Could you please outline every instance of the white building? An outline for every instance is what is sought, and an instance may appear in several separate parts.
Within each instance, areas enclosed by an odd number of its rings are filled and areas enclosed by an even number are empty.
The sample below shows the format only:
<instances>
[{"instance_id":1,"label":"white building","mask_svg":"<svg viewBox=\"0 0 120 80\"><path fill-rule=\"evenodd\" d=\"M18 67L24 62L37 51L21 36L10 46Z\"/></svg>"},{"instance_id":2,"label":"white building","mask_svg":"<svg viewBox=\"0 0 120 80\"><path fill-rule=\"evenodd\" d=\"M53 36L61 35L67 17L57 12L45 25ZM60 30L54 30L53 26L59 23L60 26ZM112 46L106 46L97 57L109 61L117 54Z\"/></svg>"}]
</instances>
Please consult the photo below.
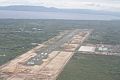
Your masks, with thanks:
<instances>
[{"instance_id":1,"label":"white building","mask_svg":"<svg viewBox=\"0 0 120 80\"><path fill-rule=\"evenodd\" d=\"M96 47L90 46L81 46L78 50L78 51L83 52L95 52Z\"/></svg>"}]
</instances>

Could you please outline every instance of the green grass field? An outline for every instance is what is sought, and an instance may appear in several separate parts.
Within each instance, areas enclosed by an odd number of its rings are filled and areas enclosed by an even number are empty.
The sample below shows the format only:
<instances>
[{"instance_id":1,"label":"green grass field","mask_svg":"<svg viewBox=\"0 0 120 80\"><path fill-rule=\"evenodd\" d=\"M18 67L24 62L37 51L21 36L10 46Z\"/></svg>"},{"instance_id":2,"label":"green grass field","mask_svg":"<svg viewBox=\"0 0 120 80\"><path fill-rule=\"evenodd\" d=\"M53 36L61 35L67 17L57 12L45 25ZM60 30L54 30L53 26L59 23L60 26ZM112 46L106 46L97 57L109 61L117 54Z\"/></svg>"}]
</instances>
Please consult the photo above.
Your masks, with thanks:
<instances>
[{"instance_id":1,"label":"green grass field","mask_svg":"<svg viewBox=\"0 0 120 80\"><path fill-rule=\"evenodd\" d=\"M109 56L95 55L91 55L79 54L75 54L71 60L66 66L64 69L64 70L59 76L57 80L120 80L120 57L116 56Z\"/></svg>"}]
</instances>

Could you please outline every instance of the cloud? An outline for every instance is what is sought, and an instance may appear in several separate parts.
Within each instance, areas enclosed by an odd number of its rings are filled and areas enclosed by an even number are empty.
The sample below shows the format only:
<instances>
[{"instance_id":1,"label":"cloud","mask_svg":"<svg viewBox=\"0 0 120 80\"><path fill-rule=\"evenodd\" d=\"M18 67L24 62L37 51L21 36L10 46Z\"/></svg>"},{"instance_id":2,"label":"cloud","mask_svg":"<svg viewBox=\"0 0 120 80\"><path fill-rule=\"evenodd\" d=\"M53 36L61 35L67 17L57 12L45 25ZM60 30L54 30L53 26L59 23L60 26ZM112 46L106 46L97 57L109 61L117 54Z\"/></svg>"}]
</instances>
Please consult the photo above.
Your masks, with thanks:
<instances>
[{"instance_id":1,"label":"cloud","mask_svg":"<svg viewBox=\"0 0 120 80\"><path fill-rule=\"evenodd\" d=\"M63 8L79 8L90 9L105 10L119 11L120 7L120 0L0 0L0 5L4 5L2 6L7 5L27 5L42 6L52 7Z\"/></svg>"}]
</instances>

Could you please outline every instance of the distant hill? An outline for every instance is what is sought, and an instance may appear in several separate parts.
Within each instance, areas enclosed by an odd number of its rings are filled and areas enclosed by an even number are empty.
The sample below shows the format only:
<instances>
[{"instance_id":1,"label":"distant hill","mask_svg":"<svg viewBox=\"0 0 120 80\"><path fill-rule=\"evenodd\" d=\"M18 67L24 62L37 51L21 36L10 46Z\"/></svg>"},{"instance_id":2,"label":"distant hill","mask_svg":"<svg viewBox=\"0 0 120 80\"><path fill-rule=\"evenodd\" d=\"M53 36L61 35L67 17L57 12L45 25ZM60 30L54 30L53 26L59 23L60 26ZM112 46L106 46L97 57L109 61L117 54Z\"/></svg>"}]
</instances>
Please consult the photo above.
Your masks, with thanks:
<instances>
[{"instance_id":1,"label":"distant hill","mask_svg":"<svg viewBox=\"0 0 120 80\"><path fill-rule=\"evenodd\" d=\"M20 11L33 11L37 12L35 11L44 12L48 12L51 11L49 12L53 11L51 12L55 11L54 12L58 10L57 8L49 8L42 6L27 6L21 5L17 5L15 6L2 6L1 5L0 10L7 10Z\"/></svg>"},{"instance_id":2,"label":"distant hill","mask_svg":"<svg viewBox=\"0 0 120 80\"><path fill-rule=\"evenodd\" d=\"M120 13L108 11L93 10L87 9L60 9L52 7L37 6L28 6L20 5L16 5L14 6L2 6L1 5L0 10L5 11L3 10L7 11L11 11L14 12L18 11L33 12L50 12L57 13L61 13L68 14L66 13L71 14L80 14L95 15L102 15L106 16L104 15L111 16L120 17Z\"/></svg>"}]
</instances>

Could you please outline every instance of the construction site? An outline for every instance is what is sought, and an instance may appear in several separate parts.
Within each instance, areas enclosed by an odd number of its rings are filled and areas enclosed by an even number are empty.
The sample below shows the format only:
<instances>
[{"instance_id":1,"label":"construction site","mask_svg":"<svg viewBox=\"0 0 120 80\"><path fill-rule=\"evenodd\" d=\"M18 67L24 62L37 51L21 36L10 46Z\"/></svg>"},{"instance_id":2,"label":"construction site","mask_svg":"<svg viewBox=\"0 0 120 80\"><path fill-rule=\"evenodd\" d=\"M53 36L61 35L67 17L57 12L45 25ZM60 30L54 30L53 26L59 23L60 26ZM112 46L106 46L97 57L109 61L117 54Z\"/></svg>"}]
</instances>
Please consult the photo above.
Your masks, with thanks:
<instances>
[{"instance_id":1,"label":"construction site","mask_svg":"<svg viewBox=\"0 0 120 80\"><path fill-rule=\"evenodd\" d=\"M19 56L5 64L1 66L0 67L0 79L5 80L56 80L58 76L64 68L64 67L74 54L76 51L90 34L91 32L91 30L83 29L77 29L73 30L74 29L70 30L66 30L62 32L60 32L60 34L56 36L41 44L39 44L34 48L20 56Z\"/></svg>"}]
</instances>

